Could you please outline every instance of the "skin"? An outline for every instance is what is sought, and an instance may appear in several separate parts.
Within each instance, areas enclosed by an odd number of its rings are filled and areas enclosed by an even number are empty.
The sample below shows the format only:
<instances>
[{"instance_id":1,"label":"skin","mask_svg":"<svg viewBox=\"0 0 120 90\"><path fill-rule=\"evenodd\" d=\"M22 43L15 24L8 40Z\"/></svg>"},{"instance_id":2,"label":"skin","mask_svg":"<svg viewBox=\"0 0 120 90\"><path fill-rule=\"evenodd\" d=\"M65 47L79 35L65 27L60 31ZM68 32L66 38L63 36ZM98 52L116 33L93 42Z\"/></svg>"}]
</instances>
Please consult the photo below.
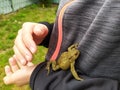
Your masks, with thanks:
<instances>
[{"instance_id":1,"label":"skin","mask_svg":"<svg viewBox=\"0 0 120 90\"><path fill-rule=\"evenodd\" d=\"M67 52L63 52L56 63L55 59L54 61L52 61L48 62L47 65L46 69L48 70L48 75L50 71L50 66L52 63L52 69L55 71L59 69L66 70L70 68L72 74L76 80L82 80L78 75L76 71L74 66L75 62L75 61L78 57L80 53L80 52L81 51L77 50L78 44L74 44L69 47Z\"/></svg>"},{"instance_id":2,"label":"skin","mask_svg":"<svg viewBox=\"0 0 120 90\"><path fill-rule=\"evenodd\" d=\"M48 33L48 29L45 25L36 23L28 22L27 22L23 24L22 27L18 32L18 34L14 42L13 51L14 49L14 54L19 62L23 65L25 65L28 63L26 62L31 62L33 57L33 53L34 55L37 49L37 44L40 44Z\"/></svg>"},{"instance_id":3,"label":"skin","mask_svg":"<svg viewBox=\"0 0 120 90\"><path fill-rule=\"evenodd\" d=\"M13 45L14 54L9 60L9 65L6 65L5 68L5 72L6 76L3 79L4 83L8 85L9 84L14 84L20 86L26 84L28 84L30 79L31 74L36 66L37 65L35 65L31 62L34 54L35 54L35 53L37 49L37 44L40 44L44 39L48 33L48 29L45 25L36 23L28 22L27 22L23 24L22 27L18 32L18 34L16 38L15 37L14 47Z\"/></svg>"},{"instance_id":4,"label":"skin","mask_svg":"<svg viewBox=\"0 0 120 90\"><path fill-rule=\"evenodd\" d=\"M36 66L37 65L35 65L31 62L32 60L32 58L37 49L37 44L40 44L45 37L48 33L48 28L44 25L36 23L29 22L25 22L27 23L24 23L22 27L19 31L17 37L16 37L13 49L14 50L14 54L9 60L9 65L6 65L5 68L5 72L6 76L3 79L4 83L8 85L10 84L14 84L20 86L24 85L29 83L30 77L32 73ZM67 63L68 67L63 68L63 66L61 66L65 64L62 64L59 66L64 69L67 68L71 68L71 72L72 72L74 77L76 77L76 75L79 81L79 77L77 75L76 70L75 72L74 65L75 61L74 60L76 58L74 57L78 58L77 57L76 55L72 55L72 53L74 51L74 54L76 50L77 52L76 48L72 48L74 49L71 48L75 46L70 46L72 47L68 48L68 52L65 52L61 57L59 64L60 63L61 63L63 57L67 56L66 55L67 53L67 55L71 54L71 56L73 56L74 59L72 60L72 58L70 61L74 61L73 62L71 62ZM53 64L53 66L56 65L54 66L58 66L60 65ZM69 61L69 59L67 60L64 61ZM70 52L72 52L70 54L69 52ZM55 67L54 69L56 69ZM80 80L82 80L81 78Z\"/></svg>"},{"instance_id":5,"label":"skin","mask_svg":"<svg viewBox=\"0 0 120 90\"><path fill-rule=\"evenodd\" d=\"M13 84L17 85L18 86L22 86L28 84L28 83L30 79L31 74L36 66L35 64L34 66L34 64L30 62L25 65L20 64L22 63L17 62L15 55L13 58L12 56L9 60L9 65L6 65L5 67L5 71L6 75L3 79L3 80L6 85Z\"/></svg>"}]
</instances>

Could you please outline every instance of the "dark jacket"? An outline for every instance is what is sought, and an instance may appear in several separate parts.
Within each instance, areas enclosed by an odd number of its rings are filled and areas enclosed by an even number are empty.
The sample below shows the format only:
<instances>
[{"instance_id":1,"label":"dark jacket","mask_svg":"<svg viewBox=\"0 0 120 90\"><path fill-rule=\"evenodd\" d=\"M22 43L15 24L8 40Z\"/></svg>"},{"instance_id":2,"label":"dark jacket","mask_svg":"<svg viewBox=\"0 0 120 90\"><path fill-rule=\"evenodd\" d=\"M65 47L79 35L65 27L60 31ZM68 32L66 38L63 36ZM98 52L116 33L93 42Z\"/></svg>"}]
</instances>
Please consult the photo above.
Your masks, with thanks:
<instances>
[{"instance_id":1,"label":"dark jacket","mask_svg":"<svg viewBox=\"0 0 120 90\"><path fill-rule=\"evenodd\" d=\"M31 80L30 85L32 89L33 90L119 90L120 72L120 0L73 0L75 1L69 0L61 0L60 3L57 14L56 20L52 29L48 29L52 32L43 42L43 45L48 46L48 52L46 56L46 61L50 60L54 53L57 47L57 45L59 45L59 51L55 58L57 61L62 52L66 51L69 46L75 43L79 43L79 45L78 49L79 49L81 53L79 57L76 61L75 67L79 76L83 78L84 79L83 81L79 81L75 80L70 71L70 70L65 71L61 70L55 72L51 70L51 74L47 75L47 70L45 69L46 65L46 62L42 62L44 63L38 65L34 71L31 77ZM61 31L58 30L59 22L58 24L59 19L59 15L62 9L67 3L72 2L71 4L67 6L63 15L62 20L62 32L63 33L59 34ZM60 37L63 40L58 44L59 40ZM49 40L49 43L45 42Z\"/></svg>"}]
</instances>

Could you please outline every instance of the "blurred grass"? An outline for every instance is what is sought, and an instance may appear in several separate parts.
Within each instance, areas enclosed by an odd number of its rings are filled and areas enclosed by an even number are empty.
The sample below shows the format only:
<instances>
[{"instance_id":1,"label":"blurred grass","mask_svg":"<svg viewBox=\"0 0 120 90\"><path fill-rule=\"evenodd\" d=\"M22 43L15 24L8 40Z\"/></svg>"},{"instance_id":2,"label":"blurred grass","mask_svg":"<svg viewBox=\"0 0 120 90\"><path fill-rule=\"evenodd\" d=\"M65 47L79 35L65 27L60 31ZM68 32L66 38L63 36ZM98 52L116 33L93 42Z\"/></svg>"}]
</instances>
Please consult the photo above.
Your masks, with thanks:
<instances>
[{"instance_id":1,"label":"blurred grass","mask_svg":"<svg viewBox=\"0 0 120 90\"><path fill-rule=\"evenodd\" d=\"M8 59L13 55L13 51L12 49L14 42L14 40L16 36L18 31L21 27L24 22L38 22L43 21L54 22L55 17L56 13L57 5L52 5L54 6L47 8L43 8L39 6L41 5L32 4L34 5L31 5L25 8L23 8L13 13L12 13L5 15L0 15L0 90L30 90L29 85L23 86L24 87L19 87L12 85L5 85L2 80L5 75L4 70L4 66L8 64ZM34 57L34 63L36 63L36 64L44 60L46 51L47 51L47 49L41 46L39 48L38 46L38 51Z\"/></svg>"}]
</instances>

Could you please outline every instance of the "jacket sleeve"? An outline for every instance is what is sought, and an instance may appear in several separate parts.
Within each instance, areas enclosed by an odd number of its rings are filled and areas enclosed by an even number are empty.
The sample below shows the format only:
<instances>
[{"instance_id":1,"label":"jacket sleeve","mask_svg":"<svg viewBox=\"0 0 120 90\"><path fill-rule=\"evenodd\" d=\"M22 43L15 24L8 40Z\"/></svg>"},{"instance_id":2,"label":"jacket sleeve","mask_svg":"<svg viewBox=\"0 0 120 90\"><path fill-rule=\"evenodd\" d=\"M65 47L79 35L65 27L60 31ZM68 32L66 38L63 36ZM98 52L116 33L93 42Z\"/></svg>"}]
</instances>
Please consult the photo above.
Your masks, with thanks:
<instances>
[{"instance_id":1,"label":"jacket sleeve","mask_svg":"<svg viewBox=\"0 0 120 90\"><path fill-rule=\"evenodd\" d=\"M41 44L38 45L42 45L48 48L50 38L53 27L54 23L42 22L38 22L41 24L42 24L46 25L49 31L47 36L45 38Z\"/></svg>"},{"instance_id":2,"label":"jacket sleeve","mask_svg":"<svg viewBox=\"0 0 120 90\"><path fill-rule=\"evenodd\" d=\"M82 81L78 81L74 79L70 71L70 70L65 71L61 70L59 70L55 72L51 70L49 75L47 75L47 70L45 69L46 65L46 62L42 62L44 63L39 64L33 72L31 76L30 82L30 86L32 90L119 90L119 84L117 80L115 80L108 78L99 78L95 77L97 78L90 77L86 75L80 74L79 72L79 76L84 79Z\"/></svg>"}]
</instances>

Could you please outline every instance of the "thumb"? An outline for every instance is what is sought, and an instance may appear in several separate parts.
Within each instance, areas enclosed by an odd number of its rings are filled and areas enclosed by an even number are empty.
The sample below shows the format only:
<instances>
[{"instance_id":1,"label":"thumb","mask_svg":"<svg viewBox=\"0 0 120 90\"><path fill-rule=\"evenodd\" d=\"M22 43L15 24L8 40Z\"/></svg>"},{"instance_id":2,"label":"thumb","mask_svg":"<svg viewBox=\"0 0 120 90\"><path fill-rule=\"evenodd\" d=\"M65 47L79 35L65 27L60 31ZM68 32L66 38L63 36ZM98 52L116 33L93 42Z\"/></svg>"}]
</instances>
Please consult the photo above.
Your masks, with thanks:
<instances>
[{"instance_id":1,"label":"thumb","mask_svg":"<svg viewBox=\"0 0 120 90\"><path fill-rule=\"evenodd\" d=\"M37 26L36 24L33 30L33 38L36 43L36 44L40 44L45 37L48 33L48 29L45 25L41 24L37 24Z\"/></svg>"},{"instance_id":2,"label":"thumb","mask_svg":"<svg viewBox=\"0 0 120 90\"><path fill-rule=\"evenodd\" d=\"M45 25L41 24L37 24L36 26L35 24L34 30L35 31L33 31L35 35L39 37L43 37L43 38L47 35L48 31L48 29Z\"/></svg>"}]
</instances>

